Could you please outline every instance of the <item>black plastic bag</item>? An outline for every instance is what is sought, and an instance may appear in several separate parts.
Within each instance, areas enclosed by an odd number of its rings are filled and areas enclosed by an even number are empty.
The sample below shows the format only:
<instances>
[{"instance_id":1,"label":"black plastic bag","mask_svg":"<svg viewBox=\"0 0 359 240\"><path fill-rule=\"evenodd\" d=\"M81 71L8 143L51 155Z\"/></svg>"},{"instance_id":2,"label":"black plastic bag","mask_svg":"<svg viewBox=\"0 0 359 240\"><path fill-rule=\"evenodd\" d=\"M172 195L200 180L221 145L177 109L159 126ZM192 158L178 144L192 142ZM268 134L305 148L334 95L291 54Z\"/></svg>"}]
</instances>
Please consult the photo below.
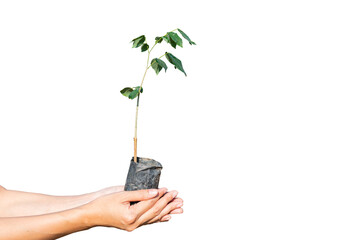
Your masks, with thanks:
<instances>
[{"instance_id":1,"label":"black plastic bag","mask_svg":"<svg viewBox=\"0 0 359 240\"><path fill-rule=\"evenodd\" d=\"M129 169L125 186L124 191L132 191L144 189L158 189L158 188L162 166L160 163L152 159L146 158L137 157L137 163L135 162L133 157L131 161Z\"/></svg>"}]
</instances>

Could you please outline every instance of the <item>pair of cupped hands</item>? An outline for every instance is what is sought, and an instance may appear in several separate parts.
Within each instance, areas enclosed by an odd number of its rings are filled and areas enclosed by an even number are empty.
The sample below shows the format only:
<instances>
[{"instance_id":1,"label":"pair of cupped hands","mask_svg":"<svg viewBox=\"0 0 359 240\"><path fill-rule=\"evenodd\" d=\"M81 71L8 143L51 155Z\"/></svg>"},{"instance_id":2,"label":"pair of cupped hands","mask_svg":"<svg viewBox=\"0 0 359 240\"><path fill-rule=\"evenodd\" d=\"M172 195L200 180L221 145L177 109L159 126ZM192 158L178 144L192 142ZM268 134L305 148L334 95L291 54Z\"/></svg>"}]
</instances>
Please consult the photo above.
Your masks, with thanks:
<instances>
[{"instance_id":1,"label":"pair of cupped hands","mask_svg":"<svg viewBox=\"0 0 359 240\"><path fill-rule=\"evenodd\" d=\"M165 188L133 191L124 191L124 186L117 186L104 189L98 192L99 197L84 206L90 214L88 221L90 225L114 227L128 231L132 231L143 225L169 221L171 218L170 214L179 214L183 213L183 201L181 198L177 197L178 193L177 191L169 191ZM130 202L138 202L131 205Z\"/></svg>"}]
</instances>

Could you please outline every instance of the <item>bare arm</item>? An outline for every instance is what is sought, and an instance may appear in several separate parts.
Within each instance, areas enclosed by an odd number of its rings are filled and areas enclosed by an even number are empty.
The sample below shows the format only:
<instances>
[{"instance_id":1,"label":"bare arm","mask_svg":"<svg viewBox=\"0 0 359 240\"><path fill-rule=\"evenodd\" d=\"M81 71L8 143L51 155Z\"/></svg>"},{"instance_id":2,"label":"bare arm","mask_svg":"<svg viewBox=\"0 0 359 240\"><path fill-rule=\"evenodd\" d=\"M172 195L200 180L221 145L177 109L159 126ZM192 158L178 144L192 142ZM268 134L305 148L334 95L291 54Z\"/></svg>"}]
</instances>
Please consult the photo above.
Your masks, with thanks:
<instances>
[{"instance_id":1,"label":"bare arm","mask_svg":"<svg viewBox=\"0 0 359 240\"><path fill-rule=\"evenodd\" d=\"M131 231L142 225L157 222L162 218L178 208L178 200L174 202L177 193L175 191L166 193L167 189L160 189L158 190L144 190L128 192L121 192L105 195L85 205L64 211L44 215L21 217L6 217L0 218L0 240L53 240L72 233L88 229L97 226L115 227L124 230ZM139 201L137 204L129 205L133 201Z\"/></svg>"},{"instance_id":2,"label":"bare arm","mask_svg":"<svg viewBox=\"0 0 359 240\"><path fill-rule=\"evenodd\" d=\"M86 224L86 212L79 208L74 208L66 211L43 215L23 217L0 218L0 240L18 240L22 239L35 240L49 240L56 239L71 233L77 232L83 230L89 229L91 226Z\"/></svg>"},{"instance_id":3,"label":"bare arm","mask_svg":"<svg viewBox=\"0 0 359 240\"><path fill-rule=\"evenodd\" d=\"M109 194L117 192L123 191L123 186L116 186L107 188L96 192L73 196L52 196L43 194L24 192L11 190L7 190L0 186L0 217L8 217L29 216L45 214L62 211L78 207L85 204L90 202L99 197Z\"/></svg>"}]
</instances>

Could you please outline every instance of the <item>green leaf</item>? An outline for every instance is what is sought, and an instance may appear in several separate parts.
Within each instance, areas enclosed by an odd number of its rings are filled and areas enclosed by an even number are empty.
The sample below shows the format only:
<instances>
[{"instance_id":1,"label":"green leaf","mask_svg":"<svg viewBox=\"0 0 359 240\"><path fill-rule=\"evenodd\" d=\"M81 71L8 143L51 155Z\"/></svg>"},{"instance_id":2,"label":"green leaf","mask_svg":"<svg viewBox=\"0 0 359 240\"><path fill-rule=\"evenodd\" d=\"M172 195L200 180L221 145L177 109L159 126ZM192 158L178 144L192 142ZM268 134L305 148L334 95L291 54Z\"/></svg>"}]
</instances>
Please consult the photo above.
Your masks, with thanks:
<instances>
[{"instance_id":1,"label":"green leaf","mask_svg":"<svg viewBox=\"0 0 359 240\"><path fill-rule=\"evenodd\" d=\"M166 73L167 67L167 66L165 62L158 58L156 59L158 60L156 60L159 65L166 70L165 71Z\"/></svg>"},{"instance_id":2,"label":"green leaf","mask_svg":"<svg viewBox=\"0 0 359 240\"><path fill-rule=\"evenodd\" d=\"M141 52L147 51L149 47L150 46L146 43L144 44L143 44L141 48Z\"/></svg>"},{"instance_id":3,"label":"green leaf","mask_svg":"<svg viewBox=\"0 0 359 240\"><path fill-rule=\"evenodd\" d=\"M134 90L129 94L129 99L131 99L131 100L137 97L138 93L138 91Z\"/></svg>"},{"instance_id":4,"label":"green leaf","mask_svg":"<svg viewBox=\"0 0 359 240\"><path fill-rule=\"evenodd\" d=\"M134 87L136 88L134 89L138 91L140 87L141 86L137 86L138 87ZM140 92L143 93L143 89L142 87Z\"/></svg>"},{"instance_id":5,"label":"green leaf","mask_svg":"<svg viewBox=\"0 0 359 240\"><path fill-rule=\"evenodd\" d=\"M144 42L146 38L145 39L145 35L142 35L132 40L131 42L133 42L133 44L132 48L137 48L141 46Z\"/></svg>"},{"instance_id":6,"label":"green leaf","mask_svg":"<svg viewBox=\"0 0 359 240\"><path fill-rule=\"evenodd\" d=\"M161 43L163 40L163 38L161 37L157 37L154 39L159 43ZM158 40L159 41L157 41L157 40Z\"/></svg>"},{"instance_id":7,"label":"green leaf","mask_svg":"<svg viewBox=\"0 0 359 240\"><path fill-rule=\"evenodd\" d=\"M170 39L168 35L163 36L163 40L164 38L166 42L169 43Z\"/></svg>"},{"instance_id":8,"label":"green leaf","mask_svg":"<svg viewBox=\"0 0 359 240\"><path fill-rule=\"evenodd\" d=\"M139 94L139 92L140 86L136 86L138 87L135 87L133 91L129 94L129 99L133 99L137 97ZM142 87L140 92L142 93L143 92L143 88Z\"/></svg>"},{"instance_id":9,"label":"green leaf","mask_svg":"<svg viewBox=\"0 0 359 240\"><path fill-rule=\"evenodd\" d=\"M120 91L122 95L126 96L124 97L129 97L130 94L133 90L133 88L125 87L127 88L125 88Z\"/></svg>"},{"instance_id":10,"label":"green leaf","mask_svg":"<svg viewBox=\"0 0 359 240\"><path fill-rule=\"evenodd\" d=\"M154 58L151 62L151 65L152 67L155 71L158 76L159 72L163 69L161 68L164 68L166 72L167 68L167 66L165 62L158 58Z\"/></svg>"},{"instance_id":11,"label":"green leaf","mask_svg":"<svg viewBox=\"0 0 359 240\"><path fill-rule=\"evenodd\" d=\"M178 29L178 30L185 39L188 40L189 44L191 45L193 45L191 44L196 45L196 43L192 41L191 40L188 36L188 35L185 34L182 30Z\"/></svg>"},{"instance_id":12,"label":"green leaf","mask_svg":"<svg viewBox=\"0 0 359 240\"><path fill-rule=\"evenodd\" d=\"M169 43L170 43L170 45L174 48L176 48L177 44L176 43L173 39L168 36L168 34L164 36L163 35L163 40L164 38L166 42Z\"/></svg>"},{"instance_id":13,"label":"green leaf","mask_svg":"<svg viewBox=\"0 0 359 240\"><path fill-rule=\"evenodd\" d=\"M171 38L169 40L170 45L174 48L176 48L177 45L175 41Z\"/></svg>"},{"instance_id":14,"label":"green leaf","mask_svg":"<svg viewBox=\"0 0 359 240\"><path fill-rule=\"evenodd\" d=\"M171 40L177 44L175 45L181 46L179 47L183 47L183 43L181 38L179 37L177 33L172 32L168 32L168 34Z\"/></svg>"},{"instance_id":15,"label":"green leaf","mask_svg":"<svg viewBox=\"0 0 359 240\"><path fill-rule=\"evenodd\" d=\"M138 86L133 88L127 87L125 88L120 91L122 95L125 95L123 96L130 98L128 99L133 99L137 97L138 95L138 93L140 86ZM141 93L143 92L143 88L141 88Z\"/></svg>"},{"instance_id":16,"label":"green leaf","mask_svg":"<svg viewBox=\"0 0 359 240\"><path fill-rule=\"evenodd\" d=\"M185 76L187 76L186 73L183 68L182 63L180 60L170 53L166 52L166 54L165 54L167 59L170 63L174 65L175 69L177 69L177 68L185 74Z\"/></svg>"}]
</instances>

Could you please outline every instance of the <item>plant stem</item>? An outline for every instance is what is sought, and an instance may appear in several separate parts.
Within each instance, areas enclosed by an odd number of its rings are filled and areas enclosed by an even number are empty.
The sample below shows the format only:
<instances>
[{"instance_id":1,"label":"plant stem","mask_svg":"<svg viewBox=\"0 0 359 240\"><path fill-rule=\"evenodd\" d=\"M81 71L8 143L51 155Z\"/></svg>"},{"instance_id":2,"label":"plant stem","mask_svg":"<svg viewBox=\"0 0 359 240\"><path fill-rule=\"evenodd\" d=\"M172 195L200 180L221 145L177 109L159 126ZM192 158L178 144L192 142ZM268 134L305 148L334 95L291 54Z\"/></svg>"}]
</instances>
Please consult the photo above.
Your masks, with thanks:
<instances>
[{"instance_id":1,"label":"plant stem","mask_svg":"<svg viewBox=\"0 0 359 240\"><path fill-rule=\"evenodd\" d=\"M137 123L138 115L139 99L141 90L140 88L139 93L137 99L136 114L135 129L134 144L134 160L137 164Z\"/></svg>"},{"instance_id":2,"label":"plant stem","mask_svg":"<svg viewBox=\"0 0 359 240\"><path fill-rule=\"evenodd\" d=\"M166 55L166 53L164 54L157 59L159 59ZM150 66L149 65L147 69L149 69L153 64L153 62Z\"/></svg>"},{"instance_id":3,"label":"plant stem","mask_svg":"<svg viewBox=\"0 0 359 240\"><path fill-rule=\"evenodd\" d=\"M148 51L148 55L146 69L144 74L142 80L139 90L139 93L137 97L136 115L135 122L135 126L134 143L134 162L138 163L137 162L137 129L138 115L139 101L140 93L142 88L143 82L145 78L148 68L148 63L150 54Z\"/></svg>"},{"instance_id":4,"label":"plant stem","mask_svg":"<svg viewBox=\"0 0 359 240\"><path fill-rule=\"evenodd\" d=\"M149 51L150 53L152 50L158 42L160 40L156 40L155 44L154 45ZM177 28L171 31L169 32L173 32L177 30L179 28ZM169 34L168 33L168 32L163 36L163 37Z\"/></svg>"},{"instance_id":5,"label":"plant stem","mask_svg":"<svg viewBox=\"0 0 359 240\"><path fill-rule=\"evenodd\" d=\"M137 97L136 115L135 122L135 126L134 143L134 162L138 163L137 162L137 130L138 114L139 102L140 94L145 77L148 70L152 65L152 63L149 67L149 60L150 54L154 47L155 47L159 40L156 40L155 44L153 46L150 50L147 50L148 52L147 60L146 69L143 76L139 90L139 93ZM160 58L161 58L166 55L166 53L159 57ZM171 31L172 32L177 30L177 29L177 28ZM165 36L169 33L165 33L167 34L163 36Z\"/></svg>"}]
</instances>

